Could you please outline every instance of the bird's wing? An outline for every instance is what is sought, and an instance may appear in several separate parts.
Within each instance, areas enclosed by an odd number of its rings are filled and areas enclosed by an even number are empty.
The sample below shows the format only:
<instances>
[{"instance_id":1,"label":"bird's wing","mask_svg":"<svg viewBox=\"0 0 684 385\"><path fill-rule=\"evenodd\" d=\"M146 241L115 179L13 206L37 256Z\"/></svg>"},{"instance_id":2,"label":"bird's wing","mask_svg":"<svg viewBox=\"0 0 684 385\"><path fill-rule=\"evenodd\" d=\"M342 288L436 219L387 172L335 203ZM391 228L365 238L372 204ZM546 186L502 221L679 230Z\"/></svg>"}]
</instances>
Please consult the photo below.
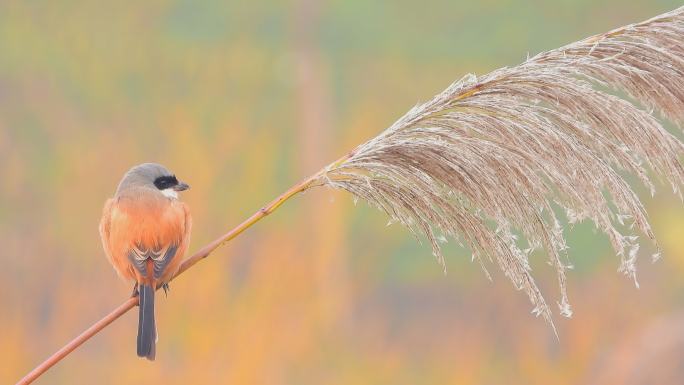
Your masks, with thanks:
<instances>
[{"instance_id":1,"label":"bird's wing","mask_svg":"<svg viewBox=\"0 0 684 385\"><path fill-rule=\"evenodd\" d=\"M134 245L130 250L128 256L129 260L136 269L144 276L148 276L147 266L146 261L150 258L153 262L153 275L154 279L159 279L168 265L174 258L179 248L179 243L173 243L162 247L145 247L140 244Z\"/></svg>"},{"instance_id":2,"label":"bird's wing","mask_svg":"<svg viewBox=\"0 0 684 385\"><path fill-rule=\"evenodd\" d=\"M113 199L108 199L105 204L103 210L103 214L99 226L99 231L101 239L105 253L110 261L111 263L113 258L110 243L111 214Z\"/></svg>"},{"instance_id":3,"label":"bird's wing","mask_svg":"<svg viewBox=\"0 0 684 385\"><path fill-rule=\"evenodd\" d=\"M183 237L179 245L179 249L181 254L185 254L186 251L189 245L192 225L192 219L188 205L182 202L177 202L183 210L184 214L184 223L183 221L184 228L184 232Z\"/></svg>"}]
</instances>

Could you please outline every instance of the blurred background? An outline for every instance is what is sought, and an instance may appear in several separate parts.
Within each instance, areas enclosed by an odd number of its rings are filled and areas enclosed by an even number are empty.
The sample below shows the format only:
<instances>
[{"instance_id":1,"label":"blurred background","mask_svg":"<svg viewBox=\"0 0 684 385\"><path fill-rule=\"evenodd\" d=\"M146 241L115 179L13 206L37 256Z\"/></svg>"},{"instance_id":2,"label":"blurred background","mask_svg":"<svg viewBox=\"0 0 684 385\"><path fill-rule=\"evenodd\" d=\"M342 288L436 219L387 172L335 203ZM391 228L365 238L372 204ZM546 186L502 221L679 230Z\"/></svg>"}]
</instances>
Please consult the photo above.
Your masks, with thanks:
<instances>
[{"instance_id":1,"label":"blurred background","mask_svg":"<svg viewBox=\"0 0 684 385\"><path fill-rule=\"evenodd\" d=\"M163 163L194 187L183 195L195 216L191 252L227 231L285 189L384 129L417 102L427 99L467 72L482 73L523 61L526 56L674 9L679 1L568 0L564 1L327 1L166 1L135 2L3 1L0 5L0 258L0 383L12 383L130 295L131 285L121 282L102 253L97 227L103 205L128 167L148 160ZM543 321L530 314L531 306L493 266L491 283L461 250L448 251L446 276L426 245L420 246L401 226L385 227L385 216L341 192L320 189L300 196L172 283L168 299L161 295L157 305L159 338L156 363L135 357L137 310L128 313L45 374L38 384L223 383L248 384L625 384L684 383L684 206L663 185L654 199L640 190L663 250L663 259L653 265L647 246L639 263L640 289L617 272L619 260L588 223L566 232L575 269L569 273L569 292L575 311L573 319L556 318L560 341ZM532 265L550 304L559 298L554 275L540 254Z\"/></svg>"}]
</instances>

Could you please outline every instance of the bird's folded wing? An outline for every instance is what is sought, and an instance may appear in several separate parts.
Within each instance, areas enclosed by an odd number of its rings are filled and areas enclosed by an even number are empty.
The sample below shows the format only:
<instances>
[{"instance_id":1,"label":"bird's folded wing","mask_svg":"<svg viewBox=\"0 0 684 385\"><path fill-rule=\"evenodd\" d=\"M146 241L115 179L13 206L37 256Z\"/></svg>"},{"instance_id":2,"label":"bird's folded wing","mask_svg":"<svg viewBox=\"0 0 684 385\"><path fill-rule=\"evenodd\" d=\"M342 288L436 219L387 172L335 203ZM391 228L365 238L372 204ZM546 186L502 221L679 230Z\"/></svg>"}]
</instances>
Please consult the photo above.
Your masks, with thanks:
<instances>
[{"instance_id":1,"label":"bird's folded wing","mask_svg":"<svg viewBox=\"0 0 684 385\"><path fill-rule=\"evenodd\" d=\"M148 276L147 266L146 262L149 258L153 261L154 271L152 272L155 279L159 279L167 266L173 259L178 249L178 244L171 244L164 247L145 247L139 244L133 246L129 252L128 257L133 266L144 276Z\"/></svg>"}]
</instances>

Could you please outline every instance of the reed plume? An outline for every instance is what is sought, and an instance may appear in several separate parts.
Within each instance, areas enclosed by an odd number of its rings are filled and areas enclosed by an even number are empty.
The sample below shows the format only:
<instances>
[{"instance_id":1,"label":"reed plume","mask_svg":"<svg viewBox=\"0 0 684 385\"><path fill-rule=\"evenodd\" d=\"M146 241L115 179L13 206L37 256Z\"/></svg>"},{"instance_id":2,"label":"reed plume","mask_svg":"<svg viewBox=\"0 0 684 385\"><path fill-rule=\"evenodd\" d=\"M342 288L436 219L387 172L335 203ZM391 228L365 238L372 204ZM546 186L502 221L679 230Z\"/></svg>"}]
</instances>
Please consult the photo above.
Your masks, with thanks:
<instances>
[{"instance_id":1,"label":"reed plume","mask_svg":"<svg viewBox=\"0 0 684 385\"><path fill-rule=\"evenodd\" d=\"M563 233L566 226L589 218L606 234L621 260L620 271L635 279L639 232L655 242L643 205L625 178L630 173L654 193L653 173L666 179L680 198L684 172L679 156L684 152L682 142L663 128L655 113L681 127L684 120L684 7L643 22L630 25L534 56L516 67L499 69L483 76L467 75L427 102L416 106L379 135L354 149L345 160L329 166L318 181L332 188L345 190L385 212L394 221L406 226L413 234L427 238L438 261L445 265L440 245L448 236L472 250L473 258L486 265L485 261L494 260L516 288L526 292L536 312L552 324L551 311L532 276L528 257L534 249L544 249L556 271L560 289L559 312L568 318L572 314L566 290L567 248Z\"/></svg>"}]
</instances>

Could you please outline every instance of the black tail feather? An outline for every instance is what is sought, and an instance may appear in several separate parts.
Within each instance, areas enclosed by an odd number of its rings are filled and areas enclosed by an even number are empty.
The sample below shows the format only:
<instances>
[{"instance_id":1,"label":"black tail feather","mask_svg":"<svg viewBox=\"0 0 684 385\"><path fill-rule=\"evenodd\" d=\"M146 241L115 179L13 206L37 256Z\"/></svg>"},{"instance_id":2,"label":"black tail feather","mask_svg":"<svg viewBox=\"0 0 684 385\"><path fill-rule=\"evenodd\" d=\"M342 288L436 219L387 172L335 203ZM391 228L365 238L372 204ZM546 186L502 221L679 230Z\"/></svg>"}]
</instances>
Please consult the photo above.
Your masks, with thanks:
<instances>
[{"instance_id":1,"label":"black tail feather","mask_svg":"<svg viewBox=\"0 0 684 385\"><path fill-rule=\"evenodd\" d=\"M148 285L141 285L139 288L139 320L137 342L137 355L140 357L145 357L150 360L154 360L156 349L156 331L154 305L155 297L155 291L153 287Z\"/></svg>"}]
</instances>

